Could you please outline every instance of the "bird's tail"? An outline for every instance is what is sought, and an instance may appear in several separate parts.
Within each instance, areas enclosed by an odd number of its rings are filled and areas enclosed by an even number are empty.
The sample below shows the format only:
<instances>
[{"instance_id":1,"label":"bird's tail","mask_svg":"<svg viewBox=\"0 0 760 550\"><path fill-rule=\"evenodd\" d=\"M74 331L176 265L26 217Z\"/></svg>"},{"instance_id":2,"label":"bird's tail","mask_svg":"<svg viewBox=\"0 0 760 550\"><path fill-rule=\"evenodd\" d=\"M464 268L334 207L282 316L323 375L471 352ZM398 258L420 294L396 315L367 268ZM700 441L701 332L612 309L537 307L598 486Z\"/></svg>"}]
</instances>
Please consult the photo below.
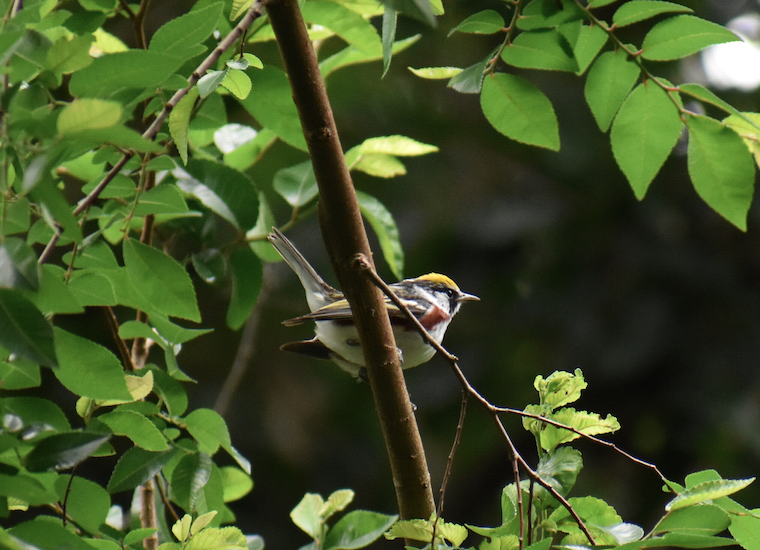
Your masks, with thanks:
<instances>
[{"instance_id":1,"label":"bird's tail","mask_svg":"<svg viewBox=\"0 0 760 550\"><path fill-rule=\"evenodd\" d=\"M300 280L306 292L306 296L309 307L312 312L330 303L339 292L325 282L304 257L288 239L277 228L273 228L272 233L268 235L268 240L296 274Z\"/></svg>"}]
</instances>

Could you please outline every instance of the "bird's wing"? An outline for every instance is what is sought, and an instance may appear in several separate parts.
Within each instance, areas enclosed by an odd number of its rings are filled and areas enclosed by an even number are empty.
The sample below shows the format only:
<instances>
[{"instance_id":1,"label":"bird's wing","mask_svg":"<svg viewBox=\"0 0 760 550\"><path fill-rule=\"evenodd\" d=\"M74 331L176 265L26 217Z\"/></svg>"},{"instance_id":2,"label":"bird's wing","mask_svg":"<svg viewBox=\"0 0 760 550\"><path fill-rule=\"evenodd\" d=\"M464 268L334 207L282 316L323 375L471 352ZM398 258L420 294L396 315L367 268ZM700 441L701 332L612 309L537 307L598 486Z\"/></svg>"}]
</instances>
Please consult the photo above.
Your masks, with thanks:
<instances>
[{"instance_id":1,"label":"bird's wing","mask_svg":"<svg viewBox=\"0 0 760 550\"><path fill-rule=\"evenodd\" d=\"M327 305L311 313L284 321L282 322L286 326L292 326L304 323L310 321L352 321L353 316L347 300L343 299ZM392 319L402 319L406 317L399 309L386 298L385 301L389 314ZM427 310L415 302L407 302L406 305L416 317L420 317L425 314Z\"/></svg>"}]
</instances>

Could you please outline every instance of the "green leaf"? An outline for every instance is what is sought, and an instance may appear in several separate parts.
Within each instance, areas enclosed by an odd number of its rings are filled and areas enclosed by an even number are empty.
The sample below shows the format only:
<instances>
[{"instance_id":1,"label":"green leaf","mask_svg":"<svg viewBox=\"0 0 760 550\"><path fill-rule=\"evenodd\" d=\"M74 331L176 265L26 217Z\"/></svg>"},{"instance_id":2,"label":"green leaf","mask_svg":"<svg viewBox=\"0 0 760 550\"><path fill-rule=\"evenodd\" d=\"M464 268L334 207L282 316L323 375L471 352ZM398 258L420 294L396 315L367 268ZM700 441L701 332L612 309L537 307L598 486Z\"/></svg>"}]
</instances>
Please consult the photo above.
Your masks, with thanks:
<instances>
[{"instance_id":1,"label":"green leaf","mask_svg":"<svg viewBox=\"0 0 760 550\"><path fill-rule=\"evenodd\" d=\"M384 8L381 30L381 36L383 59L383 69L382 78L386 75L391 63L393 52L393 48L397 26L397 11L390 7L386 6Z\"/></svg>"},{"instance_id":2,"label":"green leaf","mask_svg":"<svg viewBox=\"0 0 760 550\"><path fill-rule=\"evenodd\" d=\"M746 217L752 200L754 185L754 167L750 153L740 137L731 129L715 120L704 116L687 114L686 123L689 133L688 156L688 171L696 191L708 205L741 230L746 230Z\"/></svg>"},{"instance_id":3,"label":"green leaf","mask_svg":"<svg viewBox=\"0 0 760 550\"><path fill-rule=\"evenodd\" d=\"M223 497L225 503L238 500L250 492L253 488L253 480L249 475L237 467L231 466L225 466L220 468L223 484Z\"/></svg>"},{"instance_id":4,"label":"green leaf","mask_svg":"<svg viewBox=\"0 0 760 550\"><path fill-rule=\"evenodd\" d=\"M656 24L647 34L642 45L643 52L642 57L649 60L664 61L678 59L691 55L711 45L741 40L733 32L715 23L689 15L679 15L664 20Z\"/></svg>"},{"instance_id":5,"label":"green leaf","mask_svg":"<svg viewBox=\"0 0 760 550\"><path fill-rule=\"evenodd\" d=\"M664 90L653 82L649 81L638 85L624 102L613 122L610 136L613 153L618 165L626 176L637 198L641 200L645 195L649 185L657 174L678 140L683 127L677 106Z\"/></svg>"},{"instance_id":6,"label":"green leaf","mask_svg":"<svg viewBox=\"0 0 760 550\"><path fill-rule=\"evenodd\" d=\"M192 411L184 420L185 426L190 433L197 442L200 450L209 455L214 455L220 446L226 449L231 446L230 438L226 423L220 415L211 409L203 408Z\"/></svg>"},{"instance_id":7,"label":"green leaf","mask_svg":"<svg viewBox=\"0 0 760 550\"><path fill-rule=\"evenodd\" d=\"M29 453L24 460L26 468L31 472L42 472L52 470L65 470L74 467L87 458L104 443L108 440L110 436L84 432L71 432L54 434L41 440Z\"/></svg>"},{"instance_id":8,"label":"green leaf","mask_svg":"<svg viewBox=\"0 0 760 550\"><path fill-rule=\"evenodd\" d=\"M191 115L196 101L199 96L199 91L198 87L194 87L189 90L187 94L181 98L177 105L172 110L169 115L169 130L181 159L186 166L188 159L187 148L188 150L188 132Z\"/></svg>"},{"instance_id":9,"label":"green leaf","mask_svg":"<svg viewBox=\"0 0 760 550\"><path fill-rule=\"evenodd\" d=\"M138 447L134 447L124 453L117 463L112 474L107 486L107 492L112 493L133 489L155 476L161 469L174 455L178 450L174 448L163 452L149 452Z\"/></svg>"},{"instance_id":10,"label":"green leaf","mask_svg":"<svg viewBox=\"0 0 760 550\"><path fill-rule=\"evenodd\" d=\"M219 87L226 77L230 69L209 71L199 79L197 83L197 88L201 99L205 99Z\"/></svg>"},{"instance_id":11,"label":"green leaf","mask_svg":"<svg viewBox=\"0 0 760 550\"><path fill-rule=\"evenodd\" d=\"M11 353L16 354L33 362L45 366L54 367L58 365L52 327L35 306L28 300L13 290L0 288L0 344Z\"/></svg>"},{"instance_id":12,"label":"green leaf","mask_svg":"<svg viewBox=\"0 0 760 550\"><path fill-rule=\"evenodd\" d=\"M608 5L618 1L619 0L590 0L588 4L589 9L590 8L596 8Z\"/></svg>"},{"instance_id":13,"label":"green leaf","mask_svg":"<svg viewBox=\"0 0 760 550\"><path fill-rule=\"evenodd\" d=\"M416 69L411 67L407 67L412 73L421 78L434 80L443 79L449 79L461 73L463 69L455 67L429 67Z\"/></svg>"},{"instance_id":14,"label":"green leaf","mask_svg":"<svg viewBox=\"0 0 760 550\"><path fill-rule=\"evenodd\" d=\"M20 357L0 358L0 383L5 390L14 390L38 387L41 382L40 368L37 364Z\"/></svg>"},{"instance_id":15,"label":"green leaf","mask_svg":"<svg viewBox=\"0 0 760 550\"><path fill-rule=\"evenodd\" d=\"M224 154L224 164L239 171L244 171L254 165L268 148L275 143L277 136L270 130L264 128L258 132L256 136L251 140L241 145L231 152Z\"/></svg>"},{"instance_id":16,"label":"green leaf","mask_svg":"<svg viewBox=\"0 0 760 550\"><path fill-rule=\"evenodd\" d=\"M169 448L165 438L154 424L145 416L137 412L128 410L115 410L96 417L111 429L115 435L127 436L135 445L149 451L163 451Z\"/></svg>"},{"instance_id":17,"label":"green leaf","mask_svg":"<svg viewBox=\"0 0 760 550\"><path fill-rule=\"evenodd\" d=\"M238 228L245 231L255 225L258 208L258 194L252 181L244 174L223 164L208 160L190 159L185 169L178 169L173 173L178 179L177 185L184 191L192 195L199 200L208 208L228 221Z\"/></svg>"},{"instance_id":18,"label":"green leaf","mask_svg":"<svg viewBox=\"0 0 760 550\"><path fill-rule=\"evenodd\" d=\"M588 387L586 383L581 369L575 369L573 373L562 371L555 371L545 379L541 374L534 379L534 387L538 393L541 405L546 405L552 410L576 401L580 398L582 391Z\"/></svg>"},{"instance_id":19,"label":"green leaf","mask_svg":"<svg viewBox=\"0 0 760 550\"><path fill-rule=\"evenodd\" d=\"M66 502L66 514L87 531L94 534L98 532L101 526L106 520L111 504L110 496L99 484L84 478L61 475L55 481L55 487L60 502Z\"/></svg>"},{"instance_id":20,"label":"green leaf","mask_svg":"<svg viewBox=\"0 0 760 550\"><path fill-rule=\"evenodd\" d=\"M547 29L520 33L514 41L502 50L501 57L505 62L516 67L549 70L569 71L574 72L578 71L578 65L574 58L572 49L564 36L557 29Z\"/></svg>"},{"instance_id":21,"label":"green leaf","mask_svg":"<svg viewBox=\"0 0 760 550\"><path fill-rule=\"evenodd\" d=\"M747 513L744 515L739 514L731 516L731 523L729 527L729 531L739 545L748 550L757 550L760 546L760 517L751 513Z\"/></svg>"},{"instance_id":22,"label":"green leaf","mask_svg":"<svg viewBox=\"0 0 760 550\"><path fill-rule=\"evenodd\" d=\"M152 89L159 86L179 69L182 63L181 59L163 55L157 52L145 50L131 50L124 52L114 53L97 58L88 66L72 75L68 91L75 97L92 97L107 98L130 89Z\"/></svg>"},{"instance_id":23,"label":"green leaf","mask_svg":"<svg viewBox=\"0 0 760 550\"><path fill-rule=\"evenodd\" d=\"M75 134L84 130L109 128L119 123L123 114L122 106L117 102L86 98L84 99L76 99L62 110L57 120L57 129L60 134Z\"/></svg>"},{"instance_id":24,"label":"green leaf","mask_svg":"<svg viewBox=\"0 0 760 550\"><path fill-rule=\"evenodd\" d=\"M182 414L186 411L188 404L188 397L181 383L169 375L166 371L154 366L149 366L154 376L154 391L163 401L168 411L171 416L178 416Z\"/></svg>"},{"instance_id":25,"label":"green leaf","mask_svg":"<svg viewBox=\"0 0 760 550\"><path fill-rule=\"evenodd\" d=\"M591 26L589 25L581 25L579 34L573 46L573 53L578 67L576 74L583 74L596 57L608 40L608 34L598 25Z\"/></svg>"},{"instance_id":26,"label":"green leaf","mask_svg":"<svg viewBox=\"0 0 760 550\"><path fill-rule=\"evenodd\" d=\"M693 10L685 6L660 0L632 0L619 7L613 16L613 24L617 27L622 27L636 23L656 16L665 13L692 13Z\"/></svg>"},{"instance_id":27,"label":"green leaf","mask_svg":"<svg viewBox=\"0 0 760 550\"><path fill-rule=\"evenodd\" d=\"M407 174L406 167L398 158L392 155L384 154L370 154L363 155L354 163L350 166L351 170L355 170L360 171L372 176L384 178L391 178Z\"/></svg>"},{"instance_id":28,"label":"green leaf","mask_svg":"<svg viewBox=\"0 0 760 550\"><path fill-rule=\"evenodd\" d=\"M460 72L452 77L446 85L460 93L480 93L485 76L484 74L487 66L495 52L490 55L479 62L464 69Z\"/></svg>"},{"instance_id":29,"label":"green leaf","mask_svg":"<svg viewBox=\"0 0 760 550\"><path fill-rule=\"evenodd\" d=\"M82 69L90 64L93 58L89 54L90 47L94 37L90 34L85 34L80 36L76 36L70 40L65 37L63 37L56 41L48 51L45 63L45 68L53 73L68 74Z\"/></svg>"},{"instance_id":30,"label":"green leaf","mask_svg":"<svg viewBox=\"0 0 760 550\"><path fill-rule=\"evenodd\" d=\"M54 371L58 379L64 386L77 395L94 399L108 400L113 399L131 401L131 395L128 390L124 377L123 369L120 362L113 353L104 347L90 340L73 334L56 327L55 332L55 347L59 362L59 368Z\"/></svg>"},{"instance_id":31,"label":"green leaf","mask_svg":"<svg viewBox=\"0 0 760 550\"><path fill-rule=\"evenodd\" d=\"M355 47L350 45L345 48L320 62L320 68L324 79L337 70L346 66L380 60L382 57L380 52L371 55L362 52ZM417 34L405 39L394 42L392 46L392 52L394 55L408 48L421 39L421 35Z\"/></svg>"},{"instance_id":32,"label":"green leaf","mask_svg":"<svg viewBox=\"0 0 760 550\"><path fill-rule=\"evenodd\" d=\"M571 427L586 435L597 435L614 432L621 428L615 417L609 414L603 419L599 414L582 411L577 411L573 408L566 407L547 415L549 419ZM539 435L541 447L550 452L558 446L582 437L577 433L551 425L546 425Z\"/></svg>"},{"instance_id":33,"label":"green leaf","mask_svg":"<svg viewBox=\"0 0 760 550\"><path fill-rule=\"evenodd\" d=\"M133 239L125 239L123 245L124 262L130 279L140 295L152 304L152 309L168 316L173 316L193 321L200 322L200 315L192 282L187 272L177 261L155 248L143 244Z\"/></svg>"},{"instance_id":34,"label":"green leaf","mask_svg":"<svg viewBox=\"0 0 760 550\"><path fill-rule=\"evenodd\" d=\"M499 13L494 10L488 9L476 13L468 17L449 31L448 35L449 37L456 32L479 34L493 34L504 30L505 24L503 17Z\"/></svg>"},{"instance_id":35,"label":"green leaf","mask_svg":"<svg viewBox=\"0 0 760 550\"><path fill-rule=\"evenodd\" d=\"M216 510L213 510L197 517L193 522L190 530L190 534L194 535L207 527L213 520L218 513Z\"/></svg>"},{"instance_id":36,"label":"green leaf","mask_svg":"<svg viewBox=\"0 0 760 550\"><path fill-rule=\"evenodd\" d=\"M114 290L114 286L108 276L99 270L93 269L87 269L83 270L75 271L69 281L68 287L71 292L80 306L110 306L117 305L118 301Z\"/></svg>"},{"instance_id":37,"label":"green leaf","mask_svg":"<svg viewBox=\"0 0 760 550\"><path fill-rule=\"evenodd\" d=\"M377 55L382 49L380 38L374 26L366 19L356 12L336 2L320 0L316 0L304 4L302 9L304 20L309 23L321 25L329 29L362 52L369 55Z\"/></svg>"},{"instance_id":38,"label":"green leaf","mask_svg":"<svg viewBox=\"0 0 760 550\"><path fill-rule=\"evenodd\" d=\"M35 252L22 239L11 237L5 239L0 245L0 288L14 289L13 288L38 290L40 283L40 273Z\"/></svg>"},{"instance_id":39,"label":"green leaf","mask_svg":"<svg viewBox=\"0 0 760 550\"><path fill-rule=\"evenodd\" d=\"M196 272L206 283L211 285L219 283L225 278L227 271L227 267L224 256L218 248L208 248L191 255L191 261Z\"/></svg>"},{"instance_id":40,"label":"green leaf","mask_svg":"<svg viewBox=\"0 0 760 550\"><path fill-rule=\"evenodd\" d=\"M252 88L251 80L245 72L238 70L229 70L220 84L239 99L245 99L249 94Z\"/></svg>"},{"instance_id":41,"label":"green leaf","mask_svg":"<svg viewBox=\"0 0 760 550\"><path fill-rule=\"evenodd\" d=\"M362 215L370 224L378 239L384 257L394 275L399 279L403 279L404 255L400 242L400 238L397 225L392 215L383 204L375 198L360 191L356 191L357 197Z\"/></svg>"},{"instance_id":42,"label":"green leaf","mask_svg":"<svg viewBox=\"0 0 760 550\"><path fill-rule=\"evenodd\" d=\"M157 528L142 528L138 529L134 529L125 535L122 541L124 547L131 546L142 543L142 541L150 536L156 532L157 532ZM165 546L163 550L168 550Z\"/></svg>"},{"instance_id":43,"label":"green leaf","mask_svg":"<svg viewBox=\"0 0 760 550\"><path fill-rule=\"evenodd\" d=\"M214 329L194 329L186 328L170 322L166 316L152 312L150 316L150 321L153 326L158 332L160 336L172 344L181 344L203 335L210 333Z\"/></svg>"},{"instance_id":44,"label":"green leaf","mask_svg":"<svg viewBox=\"0 0 760 550\"><path fill-rule=\"evenodd\" d=\"M246 238L249 242L249 246L261 261L272 263L281 261L283 259L265 238L271 232L271 228L277 225L276 221L264 193L260 193L259 200L259 216L255 226L246 233Z\"/></svg>"},{"instance_id":45,"label":"green leaf","mask_svg":"<svg viewBox=\"0 0 760 550\"><path fill-rule=\"evenodd\" d=\"M49 400L37 397L5 397L0 400L0 410L4 414L11 414L20 418L23 422L23 427L30 427L35 425L46 426L56 431L70 431L71 427L69 422L65 415L58 405Z\"/></svg>"},{"instance_id":46,"label":"green leaf","mask_svg":"<svg viewBox=\"0 0 760 550\"><path fill-rule=\"evenodd\" d=\"M319 494L307 493L297 505L293 509L290 513L290 517L294 524L315 540L321 536L321 528L323 521L321 511L325 504L324 500Z\"/></svg>"},{"instance_id":47,"label":"green leaf","mask_svg":"<svg viewBox=\"0 0 760 550\"><path fill-rule=\"evenodd\" d=\"M93 546L83 537L79 536L60 525L60 522L55 523L45 519L44 515L33 520L22 523L8 530L8 533L17 539L24 542L24 548L33 548L43 550L51 550L65 548L69 550L93 550Z\"/></svg>"},{"instance_id":48,"label":"green leaf","mask_svg":"<svg viewBox=\"0 0 760 550\"><path fill-rule=\"evenodd\" d=\"M700 84L690 83L679 85L679 92L689 95L703 102L719 108L728 113L743 119L744 115L735 108L720 98L711 91ZM756 128L755 131L760 130L760 128ZM746 124L748 121L744 120Z\"/></svg>"},{"instance_id":49,"label":"green leaf","mask_svg":"<svg viewBox=\"0 0 760 550\"><path fill-rule=\"evenodd\" d=\"M224 3L218 2L203 8L194 10L186 14L172 19L157 30L151 39L148 50L166 56L176 57L184 61L204 52L206 48L202 44L211 34L215 29L222 14Z\"/></svg>"},{"instance_id":50,"label":"green leaf","mask_svg":"<svg viewBox=\"0 0 760 550\"><path fill-rule=\"evenodd\" d=\"M609 128L620 107L638 79L640 72L640 67L621 49L614 51L605 52L596 60L588 74L584 90L586 100L601 131L606 132Z\"/></svg>"},{"instance_id":51,"label":"green leaf","mask_svg":"<svg viewBox=\"0 0 760 550\"><path fill-rule=\"evenodd\" d=\"M349 550L361 548L367 546L382 536L399 517L395 515L391 516L369 511L356 510L344 515L328 532L322 547L326 550L333 550L344 549Z\"/></svg>"},{"instance_id":52,"label":"green leaf","mask_svg":"<svg viewBox=\"0 0 760 550\"><path fill-rule=\"evenodd\" d=\"M312 167L311 161L306 161L293 166L281 169L275 174L273 181L273 189L281 196L292 206L296 208L304 206L313 200L319 193L316 180Z\"/></svg>"},{"instance_id":53,"label":"green leaf","mask_svg":"<svg viewBox=\"0 0 760 550\"><path fill-rule=\"evenodd\" d=\"M497 131L510 138L531 145L535 145L556 151L560 148L558 124L553 108L548 98L530 82L518 76L498 72L484 80L481 96L481 107L486 118Z\"/></svg>"},{"instance_id":54,"label":"green leaf","mask_svg":"<svg viewBox=\"0 0 760 550\"><path fill-rule=\"evenodd\" d=\"M195 508L196 501L200 495L203 488L208 482L211 476L212 468L212 461L208 454L202 453L195 453L184 455L172 472L171 481L172 493L178 504L188 513L192 513Z\"/></svg>"},{"instance_id":55,"label":"green leaf","mask_svg":"<svg viewBox=\"0 0 760 550\"><path fill-rule=\"evenodd\" d=\"M402 135L392 135L386 136L370 138L364 141L359 147L360 154L387 154L397 156L405 156L407 157L420 156L439 151L439 148L433 145L420 142Z\"/></svg>"},{"instance_id":56,"label":"green leaf","mask_svg":"<svg viewBox=\"0 0 760 550\"><path fill-rule=\"evenodd\" d=\"M181 192L176 185L168 184L160 184L153 188L142 194L134 210L134 215L139 216L143 216L151 214L169 214L184 213L188 212L188 208L183 197Z\"/></svg>"},{"instance_id":57,"label":"green leaf","mask_svg":"<svg viewBox=\"0 0 760 550\"><path fill-rule=\"evenodd\" d=\"M717 480L701 483L683 492L666 504L665 510L669 512L690 506L730 495L743 489L752 483L756 478L752 478L735 480Z\"/></svg>"},{"instance_id":58,"label":"green leaf","mask_svg":"<svg viewBox=\"0 0 760 550\"><path fill-rule=\"evenodd\" d=\"M546 481L563 496L567 496L574 485L578 475L583 466L583 460L580 452L570 447L560 447L553 452L545 454L540 459L536 471L541 478Z\"/></svg>"},{"instance_id":59,"label":"green leaf","mask_svg":"<svg viewBox=\"0 0 760 550\"><path fill-rule=\"evenodd\" d=\"M246 538L238 528L234 527L226 527L222 528L207 528L195 535L187 544L183 550L198 550L219 549L232 550L234 549L247 550Z\"/></svg>"},{"instance_id":60,"label":"green leaf","mask_svg":"<svg viewBox=\"0 0 760 550\"><path fill-rule=\"evenodd\" d=\"M58 266L50 264L43 264L41 271L42 274L40 282L40 287L36 293L29 291L24 291L25 295L33 302L38 309L45 313L81 313L85 310L80 306L67 286L64 282L65 270Z\"/></svg>"},{"instance_id":61,"label":"green leaf","mask_svg":"<svg viewBox=\"0 0 760 550\"><path fill-rule=\"evenodd\" d=\"M204 147L214 142L216 132L221 128L227 124L227 118L226 109L221 94L212 94L205 99L200 105L190 123L188 135L188 139L193 146L197 148Z\"/></svg>"},{"instance_id":62,"label":"green leaf","mask_svg":"<svg viewBox=\"0 0 760 550\"><path fill-rule=\"evenodd\" d=\"M260 292L263 279L263 267L261 262L249 247L237 248L231 253L229 258L232 281L232 292L226 318L227 325L234 330L238 330L246 321L254 308Z\"/></svg>"},{"instance_id":63,"label":"green leaf","mask_svg":"<svg viewBox=\"0 0 760 550\"><path fill-rule=\"evenodd\" d=\"M740 136L747 147L754 157L757 165L760 161L760 113L742 113L737 111L722 121L725 124Z\"/></svg>"},{"instance_id":64,"label":"green leaf","mask_svg":"<svg viewBox=\"0 0 760 550\"><path fill-rule=\"evenodd\" d=\"M241 105L263 126L276 133L283 141L296 148L306 151L307 147L302 131L296 108L293 102L289 81L283 71L271 65L265 65L262 71L256 71L250 75L253 87L257 90L256 94L249 95L246 99L241 100Z\"/></svg>"},{"instance_id":65,"label":"green leaf","mask_svg":"<svg viewBox=\"0 0 760 550\"><path fill-rule=\"evenodd\" d=\"M327 500L320 510L320 517L325 520L328 519L336 513L341 511L348 507L355 497L354 491L350 489L339 489L330 494Z\"/></svg>"},{"instance_id":66,"label":"green leaf","mask_svg":"<svg viewBox=\"0 0 760 550\"><path fill-rule=\"evenodd\" d=\"M714 535L724 531L732 522L731 516L718 506L707 504L703 504L699 506L688 506L670 511L663 519L659 521L652 531L655 535L667 532L677 532L693 534Z\"/></svg>"},{"instance_id":67,"label":"green leaf","mask_svg":"<svg viewBox=\"0 0 760 550\"><path fill-rule=\"evenodd\" d=\"M518 28L525 30L530 30L552 28L568 22L585 19L585 14L581 8L572 0L534 0L525 6L517 23Z\"/></svg>"}]
</instances>

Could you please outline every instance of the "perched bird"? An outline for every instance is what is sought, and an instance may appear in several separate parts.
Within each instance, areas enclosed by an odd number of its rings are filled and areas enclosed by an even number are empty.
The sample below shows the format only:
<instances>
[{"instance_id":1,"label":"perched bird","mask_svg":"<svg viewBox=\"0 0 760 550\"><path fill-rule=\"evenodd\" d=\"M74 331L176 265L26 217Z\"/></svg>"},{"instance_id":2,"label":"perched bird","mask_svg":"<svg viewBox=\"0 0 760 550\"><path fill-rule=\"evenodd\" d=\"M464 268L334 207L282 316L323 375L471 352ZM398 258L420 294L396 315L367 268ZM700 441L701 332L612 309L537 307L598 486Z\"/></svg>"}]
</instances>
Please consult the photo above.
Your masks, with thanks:
<instances>
[{"instance_id":1,"label":"perched bird","mask_svg":"<svg viewBox=\"0 0 760 550\"><path fill-rule=\"evenodd\" d=\"M309 321L315 321L315 337L309 340L284 344L280 349L322 359L330 359L354 377L366 378L365 363L358 335L349 305L342 292L327 284L288 239L274 227L267 239L298 276L305 291L307 302L311 313L282 322L287 326L294 326ZM417 318L435 340L440 343L450 322L465 301L479 301L478 297L461 291L449 277L434 272L411 279L406 279L389 286ZM406 316L386 297L385 302L401 357L403 369L411 368L430 360L435 353L434 348L427 344Z\"/></svg>"}]
</instances>

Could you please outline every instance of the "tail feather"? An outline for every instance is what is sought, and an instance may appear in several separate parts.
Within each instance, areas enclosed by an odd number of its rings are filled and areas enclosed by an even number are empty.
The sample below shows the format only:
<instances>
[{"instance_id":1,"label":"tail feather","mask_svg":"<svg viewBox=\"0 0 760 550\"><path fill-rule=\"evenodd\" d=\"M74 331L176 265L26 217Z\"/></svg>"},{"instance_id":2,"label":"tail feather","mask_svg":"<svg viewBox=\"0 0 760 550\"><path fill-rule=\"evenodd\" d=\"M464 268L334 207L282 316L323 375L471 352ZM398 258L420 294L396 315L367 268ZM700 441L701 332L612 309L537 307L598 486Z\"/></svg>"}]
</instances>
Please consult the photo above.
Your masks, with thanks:
<instances>
[{"instance_id":1,"label":"tail feather","mask_svg":"<svg viewBox=\"0 0 760 550\"><path fill-rule=\"evenodd\" d=\"M341 293L326 283L297 249L277 228L272 228L272 233L268 235L268 240L296 274L305 290L309 307L312 312L317 310L331 302L336 295L342 297Z\"/></svg>"}]
</instances>

